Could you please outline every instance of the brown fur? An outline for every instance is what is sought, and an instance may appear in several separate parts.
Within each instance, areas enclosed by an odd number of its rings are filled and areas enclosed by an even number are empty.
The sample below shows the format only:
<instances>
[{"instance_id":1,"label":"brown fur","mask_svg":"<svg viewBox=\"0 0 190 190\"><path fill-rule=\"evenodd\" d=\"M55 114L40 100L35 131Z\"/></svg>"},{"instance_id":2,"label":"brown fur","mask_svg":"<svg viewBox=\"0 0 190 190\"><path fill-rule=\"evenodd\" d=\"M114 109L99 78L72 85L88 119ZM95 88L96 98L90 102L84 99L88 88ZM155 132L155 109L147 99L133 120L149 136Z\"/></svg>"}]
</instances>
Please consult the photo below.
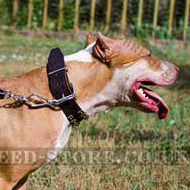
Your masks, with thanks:
<instances>
[{"instance_id":1,"label":"brown fur","mask_svg":"<svg viewBox=\"0 0 190 190\"><path fill-rule=\"evenodd\" d=\"M89 33L87 37L86 43L85 47L86 47L90 44L96 41L96 38L91 34L93 33Z\"/></svg>"},{"instance_id":2,"label":"brown fur","mask_svg":"<svg viewBox=\"0 0 190 190\"><path fill-rule=\"evenodd\" d=\"M147 57L146 59L150 66L153 70L159 70L161 66L161 60L160 59L156 59L152 57Z\"/></svg>"},{"instance_id":3,"label":"brown fur","mask_svg":"<svg viewBox=\"0 0 190 190\"><path fill-rule=\"evenodd\" d=\"M67 64L69 72L69 77L73 83L74 86L77 86L77 98L80 102L84 101L88 99L102 90L109 81L111 80L112 76L112 70L108 68L105 64L103 64L99 61L95 59L94 58L93 63L89 62L90 63L84 62L86 63L80 62L82 63L78 62L76 65L76 62L68 62Z\"/></svg>"},{"instance_id":4,"label":"brown fur","mask_svg":"<svg viewBox=\"0 0 190 190\"><path fill-rule=\"evenodd\" d=\"M5 147L18 148L32 147L33 148L51 148L59 133L62 127L63 119L61 111L53 111L49 108L35 109L30 109L26 106L14 109L1 108L0 115L1 120L0 125L0 143L1 148ZM106 84L111 80L112 72L107 66L94 59L94 63L67 62L69 73L69 77L74 86L77 86L77 101L81 102L88 99L103 89ZM2 87L18 93L24 94L26 96L35 92L44 95L45 97L52 98L51 94L48 87L48 81L45 67L40 67L19 77L4 78L0 78L0 82ZM10 188L4 187L7 183L9 187L13 186L23 177L34 170L35 168L39 167L44 160L42 159L35 164L19 165L0 165L0 188L5 190ZM11 100L0 100L1 105L10 101Z\"/></svg>"},{"instance_id":5,"label":"brown fur","mask_svg":"<svg viewBox=\"0 0 190 190\"><path fill-rule=\"evenodd\" d=\"M132 40L116 40L106 37L99 33L98 38L93 51L93 55L97 58L103 62L107 63L108 65L112 67L116 67L124 65L126 66L131 64L139 59L144 58L146 58L151 68L158 69L160 68L160 60L152 58L152 56L151 51L139 44Z\"/></svg>"},{"instance_id":6,"label":"brown fur","mask_svg":"<svg viewBox=\"0 0 190 190\"><path fill-rule=\"evenodd\" d=\"M15 109L1 108L0 115L1 120L0 127L0 136L1 148L8 147L15 148L36 147L47 148L51 147L53 142L56 138L62 126L62 122L61 112L53 111L48 108L38 109L29 109L25 106ZM1 86L15 92L21 93L25 95L35 92L43 95L50 98L51 96L48 88L46 72L45 67L41 67L30 72L24 75L19 77L9 78L0 78ZM6 183L10 184L10 187L14 185L24 176L32 171L41 164L42 161L38 160L40 162L35 164L20 165L0 165L0 174L1 180L4 179L5 183L0 183L0 187ZM2 100L0 103L3 104L6 102ZM41 122L41 121L43 121L43 127Z\"/></svg>"}]
</instances>

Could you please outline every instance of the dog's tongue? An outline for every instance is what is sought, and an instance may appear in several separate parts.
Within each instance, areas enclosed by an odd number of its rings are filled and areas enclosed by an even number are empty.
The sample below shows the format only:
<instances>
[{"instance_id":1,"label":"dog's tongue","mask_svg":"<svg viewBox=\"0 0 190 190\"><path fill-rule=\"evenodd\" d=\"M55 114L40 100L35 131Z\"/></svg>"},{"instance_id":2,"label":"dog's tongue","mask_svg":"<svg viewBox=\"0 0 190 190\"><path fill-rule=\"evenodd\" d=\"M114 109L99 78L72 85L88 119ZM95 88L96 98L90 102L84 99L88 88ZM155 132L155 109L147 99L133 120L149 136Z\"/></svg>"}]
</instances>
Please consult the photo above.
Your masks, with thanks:
<instances>
[{"instance_id":1,"label":"dog's tongue","mask_svg":"<svg viewBox=\"0 0 190 190\"><path fill-rule=\"evenodd\" d=\"M148 89L144 89L145 93L149 96L150 96L150 98L156 102L159 109L158 112L159 119L163 119L166 118L167 114L169 110L168 106L167 106L163 100L162 101L161 97L158 97L160 96L155 93L155 92L147 90Z\"/></svg>"}]
</instances>

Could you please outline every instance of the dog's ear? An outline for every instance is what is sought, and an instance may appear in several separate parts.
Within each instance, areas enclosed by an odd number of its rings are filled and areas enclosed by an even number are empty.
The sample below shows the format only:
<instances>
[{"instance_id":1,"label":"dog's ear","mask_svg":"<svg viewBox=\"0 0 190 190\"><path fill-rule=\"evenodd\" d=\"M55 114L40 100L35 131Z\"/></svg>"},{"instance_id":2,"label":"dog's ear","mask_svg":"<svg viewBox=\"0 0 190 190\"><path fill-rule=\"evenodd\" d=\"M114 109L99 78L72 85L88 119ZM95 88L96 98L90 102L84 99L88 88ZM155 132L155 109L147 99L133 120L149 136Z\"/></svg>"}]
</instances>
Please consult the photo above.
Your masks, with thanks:
<instances>
[{"instance_id":1,"label":"dog's ear","mask_svg":"<svg viewBox=\"0 0 190 190\"><path fill-rule=\"evenodd\" d=\"M92 34L90 31L89 34L87 36L86 43L85 47L86 47L90 44L96 41L96 39Z\"/></svg>"},{"instance_id":2,"label":"dog's ear","mask_svg":"<svg viewBox=\"0 0 190 190\"><path fill-rule=\"evenodd\" d=\"M106 37L100 33L98 33L97 40L92 52L93 56L100 60L102 62L109 64L111 61L111 56L110 58L111 52L111 47L114 43L114 40L110 38Z\"/></svg>"},{"instance_id":3,"label":"dog's ear","mask_svg":"<svg viewBox=\"0 0 190 190\"><path fill-rule=\"evenodd\" d=\"M102 62L106 63L107 65L112 67L121 65L126 64L130 65L132 62L136 61L141 58L151 57L151 52L147 49L139 44L132 40L125 40L127 41L121 40L117 40L109 38L104 36L100 33L98 33L98 37L95 45L93 49L93 56L100 60Z\"/></svg>"}]
</instances>

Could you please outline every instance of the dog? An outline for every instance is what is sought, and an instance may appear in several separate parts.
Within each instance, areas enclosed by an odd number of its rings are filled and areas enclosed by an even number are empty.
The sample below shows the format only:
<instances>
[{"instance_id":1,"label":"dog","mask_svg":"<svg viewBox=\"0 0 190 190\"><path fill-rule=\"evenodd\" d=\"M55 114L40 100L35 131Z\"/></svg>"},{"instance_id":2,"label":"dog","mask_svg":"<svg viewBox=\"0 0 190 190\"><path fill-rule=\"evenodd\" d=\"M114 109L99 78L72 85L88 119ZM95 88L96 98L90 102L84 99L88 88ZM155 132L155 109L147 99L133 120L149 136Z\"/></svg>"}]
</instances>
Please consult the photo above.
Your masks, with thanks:
<instances>
[{"instance_id":1,"label":"dog","mask_svg":"<svg viewBox=\"0 0 190 190\"><path fill-rule=\"evenodd\" d=\"M167 106L158 94L143 85L156 85L160 86L173 84L176 79L179 71L179 68L165 60L155 59L150 50L131 40L119 40L106 37L99 32L96 39L90 34L88 34L86 47L82 50L74 54L65 56L65 60L68 70L68 77L72 84L76 94L76 101L85 112L90 116L102 111L108 110L111 107L117 107L121 106L128 107L132 107L147 113L156 113L161 120L167 116L168 110ZM17 163L12 163L10 159L4 164L0 164L0 190L11 190L24 189L24 185L29 175L43 164L49 162L56 157L60 149L65 146L73 128L61 110L53 110L47 107L36 109L29 109L26 105L15 108L0 108L0 142L1 151L18 150L27 148L27 150L38 148L51 150L46 152L44 157L38 157L35 161L27 164ZM52 97L48 84L48 79L45 65L17 77L0 77L0 87L19 93L26 95L33 93L37 93L51 99ZM0 100L0 106L8 102L8 99ZM16 155L17 160L23 155ZM2 153L0 158L2 162Z\"/></svg>"}]
</instances>

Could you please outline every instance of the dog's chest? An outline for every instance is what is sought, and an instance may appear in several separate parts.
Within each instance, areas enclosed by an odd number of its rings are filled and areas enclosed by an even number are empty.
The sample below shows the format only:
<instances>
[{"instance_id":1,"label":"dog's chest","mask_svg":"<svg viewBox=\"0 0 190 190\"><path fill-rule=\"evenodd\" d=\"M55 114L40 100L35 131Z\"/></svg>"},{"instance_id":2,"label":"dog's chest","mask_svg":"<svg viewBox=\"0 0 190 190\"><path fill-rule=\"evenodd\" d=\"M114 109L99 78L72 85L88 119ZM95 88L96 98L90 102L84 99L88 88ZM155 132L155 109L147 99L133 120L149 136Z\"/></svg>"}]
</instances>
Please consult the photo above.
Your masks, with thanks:
<instances>
[{"instance_id":1,"label":"dog's chest","mask_svg":"<svg viewBox=\"0 0 190 190\"><path fill-rule=\"evenodd\" d=\"M63 115L63 122L62 127L57 137L57 138L54 143L54 147L50 149L50 151L48 153L47 158L47 162L49 162L54 159L56 158L56 157L65 146L68 141L70 135L72 130L72 126L69 125L69 123L64 114Z\"/></svg>"}]
</instances>

